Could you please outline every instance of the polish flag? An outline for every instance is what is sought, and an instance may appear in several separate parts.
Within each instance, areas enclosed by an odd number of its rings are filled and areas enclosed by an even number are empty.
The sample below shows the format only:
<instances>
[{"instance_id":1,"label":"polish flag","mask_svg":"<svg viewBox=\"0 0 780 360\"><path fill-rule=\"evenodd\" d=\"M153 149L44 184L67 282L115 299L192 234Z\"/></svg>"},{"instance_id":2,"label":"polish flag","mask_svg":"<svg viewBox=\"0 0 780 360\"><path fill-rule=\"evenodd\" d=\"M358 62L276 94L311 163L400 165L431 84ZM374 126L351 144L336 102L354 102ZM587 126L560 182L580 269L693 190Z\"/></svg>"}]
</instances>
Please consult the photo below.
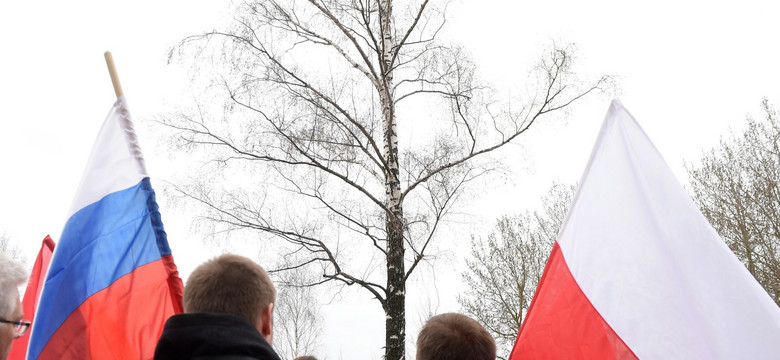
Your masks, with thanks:
<instances>
[{"instance_id":1,"label":"polish flag","mask_svg":"<svg viewBox=\"0 0 780 360\"><path fill-rule=\"evenodd\" d=\"M695 205L638 123L618 100L611 104L571 207L547 263L535 295L519 333L509 360L532 359L780 359L780 309L723 242Z\"/></svg>"}]
</instances>

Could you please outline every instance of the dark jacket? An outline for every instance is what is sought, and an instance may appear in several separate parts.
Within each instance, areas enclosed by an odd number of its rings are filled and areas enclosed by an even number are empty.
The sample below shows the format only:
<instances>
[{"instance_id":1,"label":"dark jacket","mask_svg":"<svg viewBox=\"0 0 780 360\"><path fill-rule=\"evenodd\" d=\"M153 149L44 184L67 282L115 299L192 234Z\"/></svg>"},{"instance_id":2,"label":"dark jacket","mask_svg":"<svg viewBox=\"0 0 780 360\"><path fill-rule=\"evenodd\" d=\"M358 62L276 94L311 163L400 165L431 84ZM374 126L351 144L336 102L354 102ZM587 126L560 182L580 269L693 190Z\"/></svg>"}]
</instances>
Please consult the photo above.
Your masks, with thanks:
<instances>
[{"instance_id":1,"label":"dark jacket","mask_svg":"<svg viewBox=\"0 0 780 360\"><path fill-rule=\"evenodd\" d=\"M248 360L252 359L269 360L279 360L279 357L254 326L239 317L225 314L206 313L177 314L168 319L155 350L154 360L182 359L203 360Z\"/></svg>"}]
</instances>

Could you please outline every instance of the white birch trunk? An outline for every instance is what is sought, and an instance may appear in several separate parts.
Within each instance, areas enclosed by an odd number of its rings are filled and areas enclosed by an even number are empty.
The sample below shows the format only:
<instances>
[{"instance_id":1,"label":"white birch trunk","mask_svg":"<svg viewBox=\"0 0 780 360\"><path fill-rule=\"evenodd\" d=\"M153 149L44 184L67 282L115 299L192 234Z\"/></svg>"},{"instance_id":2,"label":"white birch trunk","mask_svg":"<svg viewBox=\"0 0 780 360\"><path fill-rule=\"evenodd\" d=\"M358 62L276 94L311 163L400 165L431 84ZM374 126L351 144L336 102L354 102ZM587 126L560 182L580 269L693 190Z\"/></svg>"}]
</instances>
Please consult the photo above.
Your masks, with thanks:
<instances>
[{"instance_id":1,"label":"white birch trunk","mask_svg":"<svg viewBox=\"0 0 780 360\"><path fill-rule=\"evenodd\" d=\"M395 43L392 32L392 0L381 0L380 4L381 10L382 58L382 91L380 95L383 117L383 130L384 156L389 170L385 175L386 199L388 210L386 228L388 237L387 248L387 283L386 322L386 338L385 359L399 360L404 359L405 351L405 279L403 225L403 213L399 175L398 142L393 89L393 72L391 68Z\"/></svg>"}]
</instances>

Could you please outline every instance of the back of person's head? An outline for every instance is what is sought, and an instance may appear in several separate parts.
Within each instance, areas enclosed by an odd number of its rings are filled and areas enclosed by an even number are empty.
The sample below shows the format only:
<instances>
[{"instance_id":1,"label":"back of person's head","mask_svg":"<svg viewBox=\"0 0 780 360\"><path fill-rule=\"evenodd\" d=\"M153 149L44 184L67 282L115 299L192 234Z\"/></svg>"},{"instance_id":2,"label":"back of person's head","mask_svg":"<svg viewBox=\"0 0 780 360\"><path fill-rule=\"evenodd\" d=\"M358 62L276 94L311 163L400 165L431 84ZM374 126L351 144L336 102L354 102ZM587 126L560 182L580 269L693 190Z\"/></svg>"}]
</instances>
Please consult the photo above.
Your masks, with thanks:
<instances>
[{"instance_id":1,"label":"back of person's head","mask_svg":"<svg viewBox=\"0 0 780 360\"><path fill-rule=\"evenodd\" d=\"M200 312L229 314L237 316L255 325L263 311L275 302L276 291L272 282L264 269L253 261L240 255L224 254L200 265L190 275L184 290L183 303L185 313L193 313Z\"/></svg>"},{"instance_id":2,"label":"back of person's head","mask_svg":"<svg viewBox=\"0 0 780 360\"><path fill-rule=\"evenodd\" d=\"M14 311L17 304L19 293L17 288L26 282L27 274L23 265L16 261L7 257L4 253L0 252L0 316L4 319L8 319Z\"/></svg>"},{"instance_id":3,"label":"back of person's head","mask_svg":"<svg viewBox=\"0 0 780 360\"><path fill-rule=\"evenodd\" d=\"M318 360L313 356L309 355L305 355L303 356L299 356L294 359L295 360Z\"/></svg>"},{"instance_id":4,"label":"back of person's head","mask_svg":"<svg viewBox=\"0 0 780 360\"><path fill-rule=\"evenodd\" d=\"M431 317L422 328L417 341L417 360L496 360L496 346L492 337L483 326L476 321L462 314L454 313L446 313Z\"/></svg>"}]
</instances>

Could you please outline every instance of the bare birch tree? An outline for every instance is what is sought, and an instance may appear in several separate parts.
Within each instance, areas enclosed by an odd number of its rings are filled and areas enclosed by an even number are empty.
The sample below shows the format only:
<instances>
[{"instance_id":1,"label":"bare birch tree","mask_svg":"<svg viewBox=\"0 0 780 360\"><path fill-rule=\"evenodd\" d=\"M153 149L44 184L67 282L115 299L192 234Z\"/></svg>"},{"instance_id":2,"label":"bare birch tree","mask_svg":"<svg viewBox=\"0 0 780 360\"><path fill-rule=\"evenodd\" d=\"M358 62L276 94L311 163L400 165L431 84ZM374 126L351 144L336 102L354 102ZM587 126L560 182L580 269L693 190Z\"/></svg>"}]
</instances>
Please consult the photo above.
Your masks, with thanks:
<instances>
[{"instance_id":1,"label":"bare birch tree","mask_svg":"<svg viewBox=\"0 0 780 360\"><path fill-rule=\"evenodd\" d=\"M518 216L504 216L498 220L494 231L485 238L472 236L471 247L471 259L467 260L468 270L462 274L469 290L457 299L465 312L475 318L489 331L496 341L498 358L507 359L517 336L518 332L531 301L560 228L573 199L576 187L554 184L543 199L543 209L534 211L528 211Z\"/></svg>"},{"instance_id":2,"label":"bare birch tree","mask_svg":"<svg viewBox=\"0 0 780 360\"><path fill-rule=\"evenodd\" d=\"M287 252L308 252L307 260L294 267L313 267L321 271L319 282L333 281L362 287L374 297L386 314L385 359L403 359L405 351L406 282L426 256L440 225L470 181L496 167L490 153L517 139L539 121L565 109L605 84L606 78L588 84L575 81L571 69L571 55L566 49L554 48L545 53L529 78L529 95L508 103L493 100L493 90L475 78L475 66L464 49L439 41L437 36L445 24L445 2L424 0L262 0L243 2L235 12L235 21L225 29L187 37L171 53L173 59L193 59L196 77L215 80L207 87L211 98L192 111L162 121L176 131L176 144L188 150L192 157L205 154L210 160L191 183L179 186L180 193L207 208L206 218L224 228L217 231L253 229L278 239ZM209 104L221 96L225 106L215 112Z\"/></svg>"},{"instance_id":3,"label":"bare birch tree","mask_svg":"<svg viewBox=\"0 0 780 360\"><path fill-rule=\"evenodd\" d=\"M780 120L776 111L765 98L762 104L764 115L758 120L748 117L746 130L741 135L732 133L721 139L720 145L704 154L700 166L687 165L693 197L705 216L732 250L778 305L780 305Z\"/></svg>"}]
</instances>

